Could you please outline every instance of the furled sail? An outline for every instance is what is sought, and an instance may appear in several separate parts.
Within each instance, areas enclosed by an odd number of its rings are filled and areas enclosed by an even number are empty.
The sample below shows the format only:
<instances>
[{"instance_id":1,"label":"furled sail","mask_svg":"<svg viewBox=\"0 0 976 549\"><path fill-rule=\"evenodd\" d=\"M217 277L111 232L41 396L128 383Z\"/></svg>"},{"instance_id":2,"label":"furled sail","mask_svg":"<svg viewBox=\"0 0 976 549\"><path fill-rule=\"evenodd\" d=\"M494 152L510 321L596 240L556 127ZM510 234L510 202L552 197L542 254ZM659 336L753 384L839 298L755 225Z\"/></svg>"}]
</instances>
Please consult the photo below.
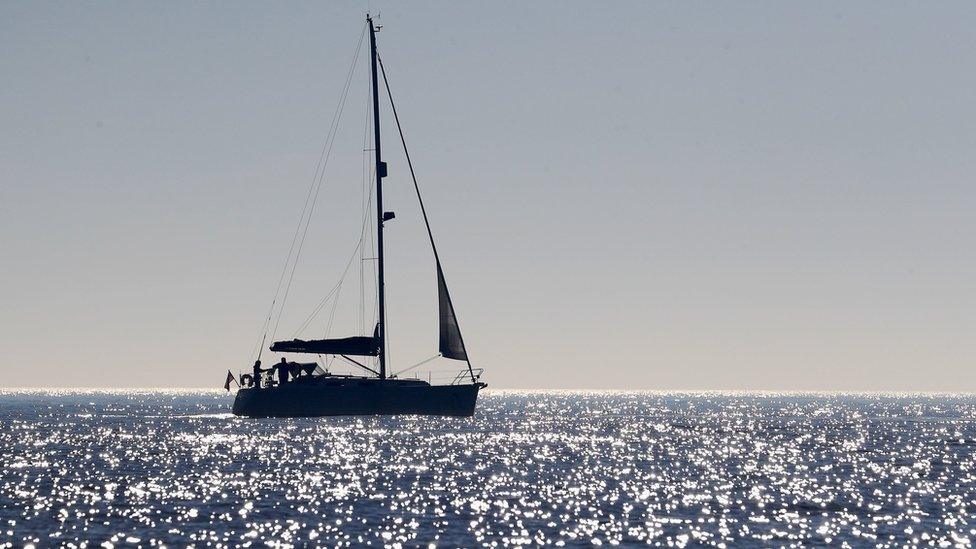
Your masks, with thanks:
<instances>
[{"instance_id":1,"label":"furled sail","mask_svg":"<svg viewBox=\"0 0 976 549\"><path fill-rule=\"evenodd\" d=\"M367 336L355 336L346 338L315 340L303 340L279 341L272 344L269 350L277 352L344 355L375 356L379 355L379 345L378 338Z\"/></svg>"},{"instance_id":2,"label":"furled sail","mask_svg":"<svg viewBox=\"0 0 976 549\"><path fill-rule=\"evenodd\" d=\"M457 320L439 262L437 266L439 307L439 350L443 357L459 360L468 360L461 336Z\"/></svg>"}]
</instances>

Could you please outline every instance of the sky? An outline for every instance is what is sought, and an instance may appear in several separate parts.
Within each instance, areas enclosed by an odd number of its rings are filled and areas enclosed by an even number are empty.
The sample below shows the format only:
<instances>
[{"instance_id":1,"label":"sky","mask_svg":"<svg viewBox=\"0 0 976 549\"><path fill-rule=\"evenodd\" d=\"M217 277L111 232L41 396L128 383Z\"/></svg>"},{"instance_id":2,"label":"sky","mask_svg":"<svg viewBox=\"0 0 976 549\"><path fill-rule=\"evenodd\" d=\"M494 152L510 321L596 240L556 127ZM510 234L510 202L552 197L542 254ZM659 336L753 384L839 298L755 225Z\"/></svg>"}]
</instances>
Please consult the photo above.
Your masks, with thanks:
<instances>
[{"instance_id":1,"label":"sky","mask_svg":"<svg viewBox=\"0 0 976 549\"><path fill-rule=\"evenodd\" d=\"M969 2L748 2L286 2L7 2L0 8L0 387L220 387L227 370L248 370L343 91L368 9L380 16L378 40L472 362L492 388L709 390L976 391L976 32L976 5ZM361 230L368 81L364 50L359 56L290 292L272 338L323 337L331 305L303 331L297 329L341 278L332 336L359 334L370 322L369 262L351 258ZM386 209L398 212L386 229L390 348L394 372L433 356L437 347L436 281L429 248L388 107L383 107ZM463 365L440 358L411 373L447 375Z\"/></svg>"}]
</instances>

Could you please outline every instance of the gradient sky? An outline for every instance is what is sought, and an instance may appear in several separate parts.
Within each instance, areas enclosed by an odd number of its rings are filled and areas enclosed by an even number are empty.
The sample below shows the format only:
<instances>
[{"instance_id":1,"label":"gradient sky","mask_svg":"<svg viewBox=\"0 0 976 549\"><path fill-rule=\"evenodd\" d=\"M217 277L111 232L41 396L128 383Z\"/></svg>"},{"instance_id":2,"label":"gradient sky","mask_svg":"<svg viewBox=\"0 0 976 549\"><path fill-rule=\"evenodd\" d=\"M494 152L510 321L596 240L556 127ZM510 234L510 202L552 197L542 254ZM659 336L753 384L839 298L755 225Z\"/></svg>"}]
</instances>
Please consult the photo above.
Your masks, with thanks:
<instances>
[{"instance_id":1,"label":"gradient sky","mask_svg":"<svg viewBox=\"0 0 976 549\"><path fill-rule=\"evenodd\" d=\"M501 2L372 3L384 26L379 39L471 356L493 388L908 390L976 391L976 4L969 2L663 3ZM0 7L0 386L219 386L227 369L248 368L362 25L367 3L7 2ZM279 334L288 338L338 278L355 243L362 196L362 152L367 80L360 62ZM436 352L436 283L406 168L391 125L386 125L387 207L399 215L388 225L391 346L395 370ZM335 334L358 332L358 289L341 299ZM306 337L326 327L320 318Z\"/></svg>"}]
</instances>

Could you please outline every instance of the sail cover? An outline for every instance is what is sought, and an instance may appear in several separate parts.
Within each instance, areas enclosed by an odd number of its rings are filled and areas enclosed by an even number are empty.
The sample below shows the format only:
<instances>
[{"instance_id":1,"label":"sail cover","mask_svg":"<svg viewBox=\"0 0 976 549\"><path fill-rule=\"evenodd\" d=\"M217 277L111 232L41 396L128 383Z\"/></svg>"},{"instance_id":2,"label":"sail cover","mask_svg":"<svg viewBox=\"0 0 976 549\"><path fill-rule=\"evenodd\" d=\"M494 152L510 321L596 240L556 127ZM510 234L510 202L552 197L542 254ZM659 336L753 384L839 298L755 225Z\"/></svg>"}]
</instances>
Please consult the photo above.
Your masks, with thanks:
<instances>
[{"instance_id":1,"label":"sail cover","mask_svg":"<svg viewBox=\"0 0 976 549\"><path fill-rule=\"evenodd\" d=\"M439 350L443 357L459 360L468 360L453 307L439 262L437 266L438 284L439 310Z\"/></svg>"},{"instance_id":2,"label":"sail cover","mask_svg":"<svg viewBox=\"0 0 976 549\"><path fill-rule=\"evenodd\" d=\"M377 356L379 352L378 338L366 336L356 336L347 338L316 340L303 340L279 341L272 344L269 350L276 352L347 355L368 356Z\"/></svg>"}]
</instances>

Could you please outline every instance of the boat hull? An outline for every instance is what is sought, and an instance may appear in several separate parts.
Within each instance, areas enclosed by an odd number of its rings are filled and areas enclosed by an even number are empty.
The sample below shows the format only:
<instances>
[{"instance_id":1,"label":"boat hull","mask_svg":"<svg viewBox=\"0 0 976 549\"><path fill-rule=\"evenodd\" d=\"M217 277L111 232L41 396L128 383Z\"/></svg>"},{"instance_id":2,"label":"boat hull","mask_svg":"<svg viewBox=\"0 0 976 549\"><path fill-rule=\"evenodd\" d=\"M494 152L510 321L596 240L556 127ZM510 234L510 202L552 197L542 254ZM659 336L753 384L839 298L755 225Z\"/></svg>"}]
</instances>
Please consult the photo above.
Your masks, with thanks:
<instances>
[{"instance_id":1,"label":"boat hull","mask_svg":"<svg viewBox=\"0 0 976 549\"><path fill-rule=\"evenodd\" d=\"M233 406L233 413L238 416L253 417L304 417L358 415L390 415L403 414L453 416L473 416L478 393L483 384L449 385L440 386L422 385L407 385L379 382L359 385L347 384L336 386L313 384L290 383L270 388L245 388L238 391Z\"/></svg>"}]
</instances>

